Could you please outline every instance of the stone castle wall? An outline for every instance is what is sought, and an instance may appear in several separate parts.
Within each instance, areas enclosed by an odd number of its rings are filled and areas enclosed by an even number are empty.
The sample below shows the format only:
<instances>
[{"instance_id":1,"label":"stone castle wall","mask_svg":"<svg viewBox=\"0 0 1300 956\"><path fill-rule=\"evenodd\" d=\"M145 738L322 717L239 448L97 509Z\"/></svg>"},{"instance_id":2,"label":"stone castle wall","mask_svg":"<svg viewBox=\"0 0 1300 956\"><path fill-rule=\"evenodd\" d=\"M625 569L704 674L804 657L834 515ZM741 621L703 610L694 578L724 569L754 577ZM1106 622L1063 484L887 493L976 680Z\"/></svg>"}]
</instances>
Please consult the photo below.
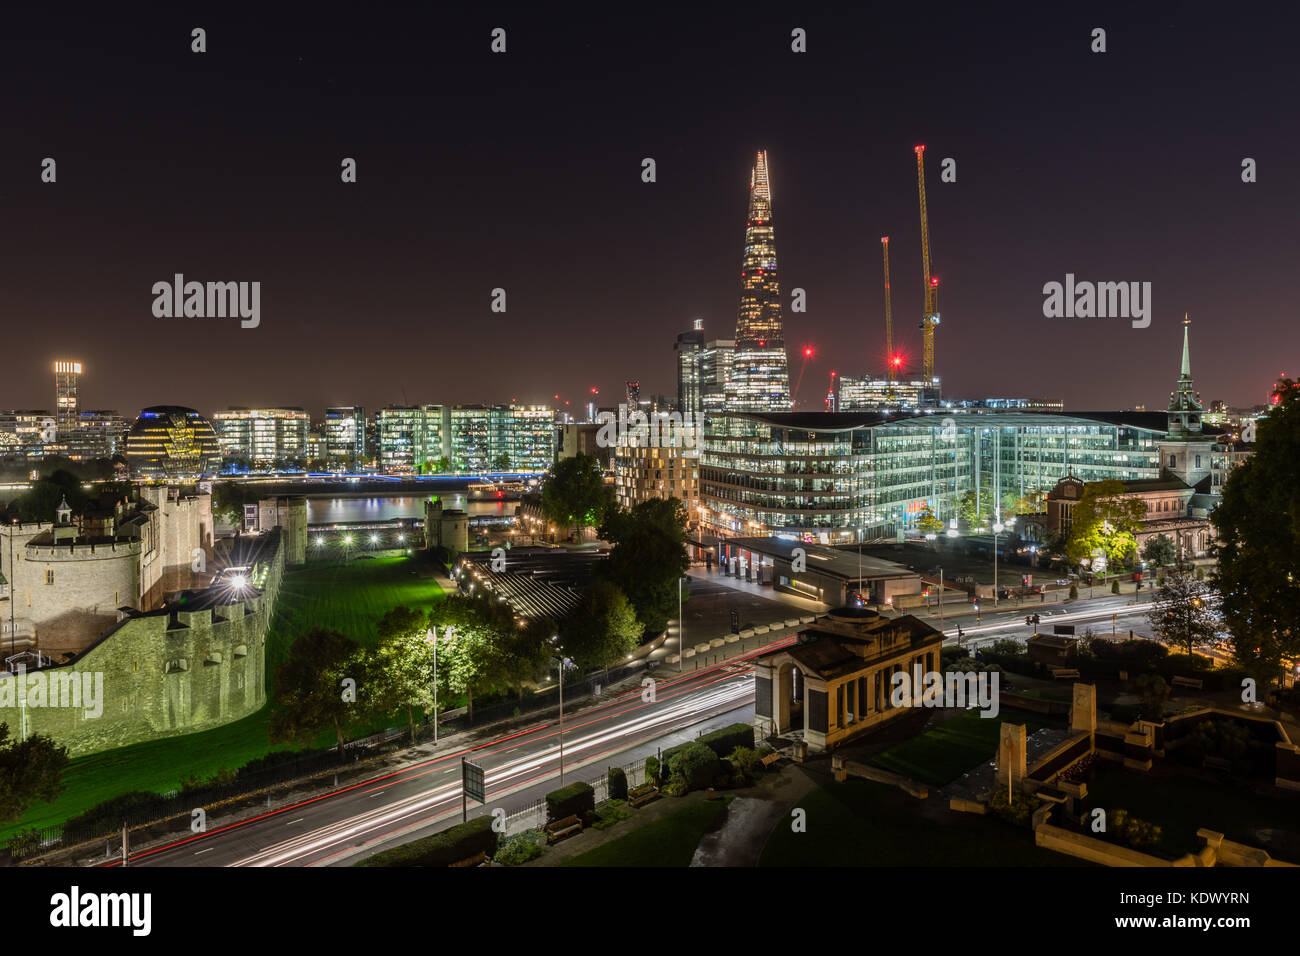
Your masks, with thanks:
<instances>
[{"instance_id":1,"label":"stone castle wall","mask_svg":"<svg viewBox=\"0 0 1300 956\"><path fill-rule=\"evenodd\" d=\"M267 573L261 594L246 601L195 611L162 610L125 619L69 665L29 672L25 677L29 683L42 674L51 686L60 681L71 687L88 688L102 675L102 714L87 716L84 698L79 706L49 706L53 701L22 707L13 701L18 692L13 677L0 679L0 721L7 722L14 737L46 733L77 756L145 741L210 729L253 713L265 704L265 641L284 569L284 550L278 542L266 552Z\"/></svg>"}]
</instances>

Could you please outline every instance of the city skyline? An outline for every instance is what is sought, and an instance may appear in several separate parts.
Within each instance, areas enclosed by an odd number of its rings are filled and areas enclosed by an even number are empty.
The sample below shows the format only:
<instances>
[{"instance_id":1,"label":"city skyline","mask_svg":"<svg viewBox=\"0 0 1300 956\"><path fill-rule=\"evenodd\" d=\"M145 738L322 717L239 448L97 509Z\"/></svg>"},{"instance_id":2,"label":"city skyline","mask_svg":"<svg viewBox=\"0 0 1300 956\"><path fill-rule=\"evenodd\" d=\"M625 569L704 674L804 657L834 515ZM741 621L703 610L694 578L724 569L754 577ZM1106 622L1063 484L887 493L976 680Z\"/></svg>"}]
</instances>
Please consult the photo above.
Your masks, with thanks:
<instances>
[{"instance_id":1,"label":"city skyline","mask_svg":"<svg viewBox=\"0 0 1300 956\"><path fill-rule=\"evenodd\" d=\"M1111 24L1111 52L1090 54L1083 22L1052 12L1049 29L987 24L961 12L933 23L932 51L980 61L984 83L964 86L949 72L912 74L908 108L859 75L858 25L874 25L874 15L808 16L809 55L790 55L787 24L737 24L711 12L695 19L709 44L683 44L675 29L655 26L636 36L597 20L564 35L538 15L515 14L510 53L491 59L486 21L454 18L435 58L392 17L360 31L268 19L250 34L237 20L211 19L207 60L188 52L188 20L58 26L25 11L28 29L7 70L31 69L32 96L8 109L13 139L0 164L9 193L0 312L46 332L24 338L41 363L15 369L0 386L0 407L24 407L49 389L40 370L74 343L89 367L83 404L132 410L164 401L209 410L226 404L378 407L408 401L576 400L639 378L646 393L673 391L672 338L699 316L709 337L730 337L748 157L768 149L781 202L783 291L789 347L817 346L800 398L821 397L828 374L879 373L884 345L878 238L892 236L896 335L911 368L919 367L920 265L913 146L928 144L931 240L943 297L937 366L947 395L1014 394L1060 398L1069 406L1157 407L1168 390L1162 365L1187 310L1216 366L1206 372L1202 393L1238 405L1259 404L1300 347L1300 329L1285 320L1293 246L1272 211L1298 199L1287 169L1293 136L1275 128L1270 110L1229 90L1203 89L1180 68L1183 48L1209 58L1199 76L1266 75L1270 37L1218 27L1208 47L1197 25L1131 13ZM263 320L256 330L217 320L154 318L150 287L179 271L200 280L261 280ZM1154 322L1144 331L1113 320L1044 319L1041 286L1070 274L1097 280L1153 282ZM719 103L746 102L734 68L766 50L763 112L717 113ZM520 92L521 79L558 49L574 56L541 93ZM172 359L108 385L110 368L127 368L142 340ZM880 46L876 73L903 77L911 39ZM1062 379L1045 359L1058 337L1067 338L1081 374ZM450 74L483 87L480 99L439 98L437 83ZM124 105L113 129L93 121L106 96ZM655 59L631 54L672 49L677 69L660 76ZM591 70L611 70L620 81L596 91L584 85ZM430 96L429 119L409 124L408 102ZM1241 183L1242 156L1259 160L1259 183ZM43 156L59 159L57 183L39 182ZM357 158L358 183L339 182L339 162ZM788 312L790 289L806 289L808 312ZM581 120L593 109L613 118L596 133ZM489 311L494 287L509 294L505 316ZM938 178L944 157L957 159L957 183ZM642 158L656 158L657 182L641 182ZM77 283L61 281L69 263L87 264ZM492 355L491 340L528 344ZM357 344L384 360L360 366ZM893 37L915 36L898 12ZM1026 70L1043 82L1008 88Z\"/></svg>"}]
</instances>

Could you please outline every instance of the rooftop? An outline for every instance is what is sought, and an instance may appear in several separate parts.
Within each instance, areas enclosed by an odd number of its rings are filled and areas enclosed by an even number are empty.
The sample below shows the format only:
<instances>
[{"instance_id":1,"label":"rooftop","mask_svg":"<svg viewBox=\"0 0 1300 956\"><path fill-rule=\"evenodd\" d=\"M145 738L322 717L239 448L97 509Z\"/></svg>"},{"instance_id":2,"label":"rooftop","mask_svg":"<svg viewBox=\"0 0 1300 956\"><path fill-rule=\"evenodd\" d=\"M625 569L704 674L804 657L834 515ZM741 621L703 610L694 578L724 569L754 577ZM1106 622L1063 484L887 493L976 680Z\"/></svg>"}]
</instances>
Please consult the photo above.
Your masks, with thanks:
<instances>
[{"instance_id":1,"label":"rooftop","mask_svg":"<svg viewBox=\"0 0 1300 956\"><path fill-rule=\"evenodd\" d=\"M843 578L850 581L911 577L916 573L900 563L883 559L864 552L843 550L823 545L772 536L727 539L727 543L752 552L771 557L791 561L795 547L804 549L808 570Z\"/></svg>"}]
</instances>

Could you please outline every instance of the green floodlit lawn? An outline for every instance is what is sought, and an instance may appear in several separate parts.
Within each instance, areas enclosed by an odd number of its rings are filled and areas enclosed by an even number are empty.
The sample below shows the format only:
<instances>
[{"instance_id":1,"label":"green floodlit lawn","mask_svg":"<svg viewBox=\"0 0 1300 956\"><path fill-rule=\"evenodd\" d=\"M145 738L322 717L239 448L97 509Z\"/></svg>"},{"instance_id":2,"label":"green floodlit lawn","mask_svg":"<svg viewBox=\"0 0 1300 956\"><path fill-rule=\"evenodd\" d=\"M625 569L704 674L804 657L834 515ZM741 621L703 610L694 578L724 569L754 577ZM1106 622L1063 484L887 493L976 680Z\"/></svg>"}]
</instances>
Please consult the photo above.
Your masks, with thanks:
<instances>
[{"instance_id":1,"label":"green floodlit lawn","mask_svg":"<svg viewBox=\"0 0 1300 956\"><path fill-rule=\"evenodd\" d=\"M1300 859L1281 851L1274 853L1268 842L1262 840L1253 833L1254 828L1289 830L1293 847L1300 838L1300 804L1295 797L1256 794L1247 789L1229 784L1221 784L1170 768L1167 772L1158 766L1147 774L1124 771L1116 767L1106 767L1087 785L1088 794L1081 806L1124 810L1163 829L1160 850L1164 855L1177 856L1199 850L1200 843L1195 834L1200 827L1222 832L1228 839L1265 849L1287 862L1300 863Z\"/></svg>"},{"instance_id":2,"label":"green floodlit lawn","mask_svg":"<svg viewBox=\"0 0 1300 956\"><path fill-rule=\"evenodd\" d=\"M562 863L561 866L591 867L685 867L689 865L700 840L723 812L728 800L705 801L690 805Z\"/></svg>"},{"instance_id":3,"label":"green floodlit lawn","mask_svg":"<svg viewBox=\"0 0 1300 956\"><path fill-rule=\"evenodd\" d=\"M120 794L136 790L165 792L178 788L187 777L210 778L220 769L234 770L271 751L289 748L268 744L269 706L238 721L206 732L151 741L73 759L65 776L66 790L54 804L36 803L18 822L0 828L0 840L28 829L55 825ZM315 563L285 572L275 617L267 641L268 698L273 692L273 669L283 661L294 638L312 627L333 628L367 645L376 640L376 623L390 608L402 605L427 611L444 593L435 581L410 574L417 567L411 558L400 556L354 561L346 567L336 563ZM336 741L330 732L313 742L317 746L331 746ZM363 735L369 728L361 721L350 736Z\"/></svg>"},{"instance_id":4,"label":"green floodlit lawn","mask_svg":"<svg viewBox=\"0 0 1300 956\"><path fill-rule=\"evenodd\" d=\"M867 763L933 786L944 786L996 754L1002 722L1026 723L1028 735L1044 725L1042 720L1028 713L1003 707L996 718L984 718L975 710L969 710L915 737L868 758Z\"/></svg>"},{"instance_id":5,"label":"green floodlit lawn","mask_svg":"<svg viewBox=\"0 0 1300 956\"><path fill-rule=\"evenodd\" d=\"M895 788L854 777L843 784L830 782L806 795L798 805L806 811L806 832L793 832L789 819L782 819L771 832L760 858L760 866L1076 866L1080 861L1035 847L1033 833L1027 828L1017 828L992 817L969 814L950 814L950 822L931 820L906 803L917 803Z\"/></svg>"}]
</instances>

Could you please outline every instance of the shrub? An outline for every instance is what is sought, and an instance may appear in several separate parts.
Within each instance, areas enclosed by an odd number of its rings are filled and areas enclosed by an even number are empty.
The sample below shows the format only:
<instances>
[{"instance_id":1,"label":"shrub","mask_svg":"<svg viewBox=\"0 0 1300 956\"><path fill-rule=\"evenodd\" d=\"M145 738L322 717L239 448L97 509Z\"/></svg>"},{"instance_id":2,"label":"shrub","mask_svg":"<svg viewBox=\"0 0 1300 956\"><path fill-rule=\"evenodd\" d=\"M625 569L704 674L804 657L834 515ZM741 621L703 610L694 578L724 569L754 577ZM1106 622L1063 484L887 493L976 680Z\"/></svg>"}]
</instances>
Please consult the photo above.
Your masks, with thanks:
<instances>
[{"instance_id":1,"label":"shrub","mask_svg":"<svg viewBox=\"0 0 1300 956\"><path fill-rule=\"evenodd\" d=\"M624 800L627 796L628 789L626 773L622 768L609 768L608 775L608 795L611 800Z\"/></svg>"},{"instance_id":2,"label":"shrub","mask_svg":"<svg viewBox=\"0 0 1300 956\"><path fill-rule=\"evenodd\" d=\"M1032 820L1032 814L1036 806L1035 802L1019 791L1014 791L1009 802L1007 790L1003 787L999 786L990 800L989 809L996 816L1016 826L1030 827Z\"/></svg>"},{"instance_id":3,"label":"shrub","mask_svg":"<svg viewBox=\"0 0 1300 956\"><path fill-rule=\"evenodd\" d=\"M551 792L546 795L548 822L560 820L572 815L582 816L588 812L594 811L595 802L593 789L588 783L578 782Z\"/></svg>"},{"instance_id":4,"label":"shrub","mask_svg":"<svg viewBox=\"0 0 1300 956\"><path fill-rule=\"evenodd\" d=\"M737 747L727 758L735 778L734 783L738 786L750 786L754 780L764 769L758 751L747 747Z\"/></svg>"},{"instance_id":5,"label":"shrub","mask_svg":"<svg viewBox=\"0 0 1300 956\"><path fill-rule=\"evenodd\" d=\"M746 723L736 723L699 737L698 742L710 748L721 759L739 747L753 748L754 744L754 729L752 724Z\"/></svg>"},{"instance_id":6,"label":"shrub","mask_svg":"<svg viewBox=\"0 0 1300 956\"><path fill-rule=\"evenodd\" d=\"M1120 584L1118 578L1112 580L1111 593L1114 594L1120 594Z\"/></svg>"},{"instance_id":7,"label":"shrub","mask_svg":"<svg viewBox=\"0 0 1300 956\"><path fill-rule=\"evenodd\" d=\"M664 754L670 786L683 793L692 790L706 788L713 785L720 769L720 760L712 749L699 741L696 741L671 749Z\"/></svg>"},{"instance_id":8,"label":"shrub","mask_svg":"<svg viewBox=\"0 0 1300 956\"><path fill-rule=\"evenodd\" d=\"M604 829L620 821L632 817L632 811L624 801L620 800L611 800L602 805L595 813L596 818L592 824L595 829Z\"/></svg>"},{"instance_id":9,"label":"shrub","mask_svg":"<svg viewBox=\"0 0 1300 956\"><path fill-rule=\"evenodd\" d=\"M660 782L660 763L658 758L654 756L648 756L645 762L645 779L647 783L651 783L658 786Z\"/></svg>"},{"instance_id":10,"label":"shrub","mask_svg":"<svg viewBox=\"0 0 1300 956\"><path fill-rule=\"evenodd\" d=\"M1147 850L1156 848L1162 837L1162 829L1158 826L1132 816L1122 809L1116 809L1110 816L1110 831L1116 840L1138 850Z\"/></svg>"},{"instance_id":11,"label":"shrub","mask_svg":"<svg viewBox=\"0 0 1300 956\"><path fill-rule=\"evenodd\" d=\"M1071 583L1068 594L1070 600L1078 599L1079 593L1077 583Z\"/></svg>"},{"instance_id":12,"label":"shrub","mask_svg":"<svg viewBox=\"0 0 1300 956\"><path fill-rule=\"evenodd\" d=\"M544 851L543 847L540 843L541 835L540 831L533 830L522 833L502 843L492 858L494 862L507 866L516 866L541 856Z\"/></svg>"},{"instance_id":13,"label":"shrub","mask_svg":"<svg viewBox=\"0 0 1300 956\"><path fill-rule=\"evenodd\" d=\"M366 867L445 867L474 856L480 851L490 856L496 853L499 836L492 827L492 816L483 816L458 825L440 833L408 843L380 853L358 862L353 866Z\"/></svg>"}]
</instances>

